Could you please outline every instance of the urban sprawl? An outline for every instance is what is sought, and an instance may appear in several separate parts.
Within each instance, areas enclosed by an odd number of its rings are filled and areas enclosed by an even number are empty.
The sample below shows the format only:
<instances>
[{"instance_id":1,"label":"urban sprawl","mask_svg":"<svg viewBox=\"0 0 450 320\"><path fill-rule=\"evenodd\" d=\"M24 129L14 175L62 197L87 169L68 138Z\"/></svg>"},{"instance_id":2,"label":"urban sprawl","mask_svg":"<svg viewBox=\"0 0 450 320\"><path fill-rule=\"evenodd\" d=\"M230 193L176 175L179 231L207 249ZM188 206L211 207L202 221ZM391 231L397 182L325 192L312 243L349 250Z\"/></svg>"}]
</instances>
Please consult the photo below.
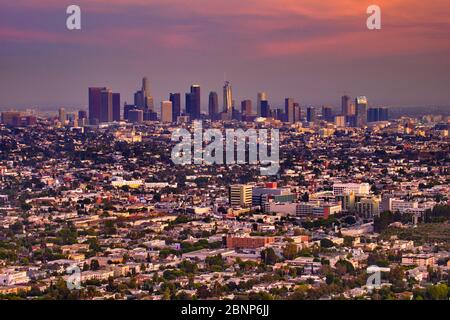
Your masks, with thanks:
<instances>
[{"instance_id":1,"label":"urban sprawl","mask_svg":"<svg viewBox=\"0 0 450 320\"><path fill-rule=\"evenodd\" d=\"M122 104L120 95L105 87L93 87L88 90L88 108L74 112L61 107L55 115L44 115L35 110L1 112L0 132L0 299L136 299L159 300L224 299L236 300L373 299L448 299L450 280L450 171L449 116L439 115L389 117L389 108L370 106L367 98L343 96L338 107L307 107L287 97L283 109L270 106L267 92L258 93L256 101L243 100L238 108L233 99L231 83L225 82L221 103L216 92L209 93L207 114L202 113L200 85L193 85L183 98L180 93L171 93L156 111L148 80L144 78L132 104ZM279 172L275 175L261 176L258 163L202 165L201 161L180 165L172 163L171 153L177 142L172 140L172 132L181 128L193 132L193 120L201 121L203 129L227 130L274 129L279 130Z\"/></svg>"}]
</instances>

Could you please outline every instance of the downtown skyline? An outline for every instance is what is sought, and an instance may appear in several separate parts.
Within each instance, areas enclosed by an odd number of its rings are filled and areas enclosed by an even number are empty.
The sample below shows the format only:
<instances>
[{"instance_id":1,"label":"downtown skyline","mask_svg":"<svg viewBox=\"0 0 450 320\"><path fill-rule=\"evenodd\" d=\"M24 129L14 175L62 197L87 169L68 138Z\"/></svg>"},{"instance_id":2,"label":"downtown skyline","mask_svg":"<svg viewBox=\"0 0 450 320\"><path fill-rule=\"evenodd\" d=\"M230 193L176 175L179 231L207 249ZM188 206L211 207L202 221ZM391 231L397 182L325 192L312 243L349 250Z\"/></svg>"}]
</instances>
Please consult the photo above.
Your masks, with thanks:
<instances>
[{"instance_id":1,"label":"downtown skyline","mask_svg":"<svg viewBox=\"0 0 450 320\"><path fill-rule=\"evenodd\" d=\"M87 106L86 87L107 86L122 94L123 101L131 102L137 79L147 74L156 104L167 99L170 92L184 92L193 82L202 85L202 112L207 111L208 92L212 91L221 92L224 78L232 83L234 100L238 103L246 99L255 100L257 92L266 91L273 106L282 106L285 97L291 97L305 105L339 105L339 97L345 94L353 96L366 94L374 106L394 106L449 105L450 95L446 87L450 80L449 46L447 41L450 21L444 12L445 1L438 1L428 4L413 0L377 1L382 10L383 28L378 31L368 31L365 26L367 1L324 1L320 4L310 1L257 1L193 1L188 6L177 0L144 2L138 0L126 1L78 1L82 11L82 31L65 30L65 9L68 4L58 1L47 0L43 1L18 1L13 4L3 4L0 27L0 66L2 70L0 77L0 108L38 107L44 109L62 106L78 108ZM29 94L23 95L23 87L27 87Z\"/></svg>"},{"instance_id":2,"label":"downtown skyline","mask_svg":"<svg viewBox=\"0 0 450 320\"><path fill-rule=\"evenodd\" d=\"M89 87L89 122L94 123L102 123L116 121L120 121L122 112L124 120L129 120L130 112L138 109L142 113L140 122L156 120L158 115L170 122L177 122L178 116L188 115L191 120L200 119L205 116L213 120L223 120L240 119L239 114L247 116L271 117L292 123L300 121L302 105L289 96L284 99L284 106L271 105L268 92L257 92L256 104L253 108L253 99L243 99L240 103L233 98L233 90L230 81L225 81L223 88L223 105L219 104L219 94L215 91L210 91L208 95L207 108L203 107L205 103L201 101L202 92L200 84L191 84L190 91L183 94L179 92L169 94L169 99L161 101L159 110L155 105L148 78L144 76L141 89L134 93L134 103L124 102L122 107L121 93L113 93L111 89L106 87ZM367 122L369 102L366 96L357 96L352 104L350 96L344 94L341 98L340 110L336 115L350 116L357 115L360 108L366 119L346 119L354 125ZM334 111L332 106L322 106L322 115L326 121L334 121ZM310 116L310 111L317 107L309 105L308 110L308 120ZM182 96L184 96L184 108L183 105ZM252 121L255 119L248 119L244 121ZM387 115L382 119L387 120ZM164 108L166 114L164 118ZM170 111L170 116L166 113Z\"/></svg>"}]
</instances>

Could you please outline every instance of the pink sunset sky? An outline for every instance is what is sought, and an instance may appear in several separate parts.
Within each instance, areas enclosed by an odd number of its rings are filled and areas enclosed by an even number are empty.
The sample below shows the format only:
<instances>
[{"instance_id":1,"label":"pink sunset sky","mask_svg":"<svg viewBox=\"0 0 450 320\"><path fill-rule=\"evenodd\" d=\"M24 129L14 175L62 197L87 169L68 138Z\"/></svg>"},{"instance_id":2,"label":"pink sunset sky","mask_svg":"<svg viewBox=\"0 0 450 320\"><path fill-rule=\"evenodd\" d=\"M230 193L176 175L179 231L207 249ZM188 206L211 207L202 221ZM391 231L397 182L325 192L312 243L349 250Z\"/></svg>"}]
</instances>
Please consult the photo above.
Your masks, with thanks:
<instances>
[{"instance_id":1,"label":"pink sunset sky","mask_svg":"<svg viewBox=\"0 0 450 320\"><path fill-rule=\"evenodd\" d=\"M220 91L225 76L230 80L237 103L244 98L255 99L257 91L267 91L272 105L280 105L284 97L292 97L304 104L325 104L338 105L340 94L367 95L372 105L450 105L450 0L421 1L417 0L212 0L84 0L80 1L50 0L26 0L2 1L0 16L0 108L33 106L54 107L63 105L77 107L87 106L87 86L108 86L115 91L122 93L122 100L131 102L133 92L138 88L141 77L146 76L150 79L156 101L165 100L170 92L185 92L193 82L202 85L203 108L209 91ZM65 26L66 9L69 4L78 4L82 11L82 31L68 31ZM382 30L370 32L366 27L366 8L374 3L382 8Z\"/></svg>"}]
</instances>

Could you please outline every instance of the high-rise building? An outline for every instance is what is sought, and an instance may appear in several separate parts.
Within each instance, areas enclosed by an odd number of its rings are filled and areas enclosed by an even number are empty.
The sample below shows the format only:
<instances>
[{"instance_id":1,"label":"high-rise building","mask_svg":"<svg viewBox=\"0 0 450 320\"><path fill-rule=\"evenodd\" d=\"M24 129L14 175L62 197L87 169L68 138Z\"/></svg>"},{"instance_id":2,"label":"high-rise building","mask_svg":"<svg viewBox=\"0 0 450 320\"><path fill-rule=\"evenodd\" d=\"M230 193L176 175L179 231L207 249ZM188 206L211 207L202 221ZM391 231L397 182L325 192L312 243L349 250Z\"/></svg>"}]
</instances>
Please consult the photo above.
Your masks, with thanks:
<instances>
[{"instance_id":1,"label":"high-rise building","mask_svg":"<svg viewBox=\"0 0 450 320\"><path fill-rule=\"evenodd\" d=\"M129 120L129 111L135 109L136 109L135 105L131 104L127 104L125 101L124 105L123 116L125 120Z\"/></svg>"},{"instance_id":2,"label":"high-rise building","mask_svg":"<svg viewBox=\"0 0 450 320\"><path fill-rule=\"evenodd\" d=\"M388 121L389 119L389 109L387 108L379 108L379 121Z\"/></svg>"},{"instance_id":3,"label":"high-rise building","mask_svg":"<svg viewBox=\"0 0 450 320\"><path fill-rule=\"evenodd\" d=\"M89 121L91 125L94 124L99 124L101 105L101 91L106 88L98 87L92 87L88 89L89 91Z\"/></svg>"},{"instance_id":4,"label":"high-rise building","mask_svg":"<svg viewBox=\"0 0 450 320\"><path fill-rule=\"evenodd\" d=\"M261 105L262 101L268 101L268 96L266 92L259 92L257 95L257 114L258 116L262 116L261 111Z\"/></svg>"},{"instance_id":5,"label":"high-rise building","mask_svg":"<svg viewBox=\"0 0 450 320\"><path fill-rule=\"evenodd\" d=\"M108 89L105 89L101 91L101 106L99 122L102 123L108 122L112 122L113 118L113 114L112 95L112 91Z\"/></svg>"},{"instance_id":6,"label":"high-rise building","mask_svg":"<svg viewBox=\"0 0 450 320\"><path fill-rule=\"evenodd\" d=\"M121 110L120 93L113 93L112 96L112 109L113 116L112 114L113 121L120 121L121 119Z\"/></svg>"},{"instance_id":7,"label":"high-rise building","mask_svg":"<svg viewBox=\"0 0 450 320\"><path fill-rule=\"evenodd\" d=\"M226 81L224 86L223 89L223 112L230 113L232 112L233 105L232 90L230 83L231 82Z\"/></svg>"},{"instance_id":8,"label":"high-rise building","mask_svg":"<svg viewBox=\"0 0 450 320\"><path fill-rule=\"evenodd\" d=\"M170 93L170 99L169 99L172 103L172 122L176 122L178 117L181 115L181 94L179 93Z\"/></svg>"},{"instance_id":9,"label":"high-rise building","mask_svg":"<svg viewBox=\"0 0 450 320\"><path fill-rule=\"evenodd\" d=\"M366 125L367 123L367 104L368 106L367 98L364 96L359 96L355 99L356 113L356 124L358 127L362 127Z\"/></svg>"},{"instance_id":10,"label":"high-rise building","mask_svg":"<svg viewBox=\"0 0 450 320\"><path fill-rule=\"evenodd\" d=\"M334 122L337 127L345 127L346 125L346 117L343 115L339 115L334 117Z\"/></svg>"},{"instance_id":11,"label":"high-rise building","mask_svg":"<svg viewBox=\"0 0 450 320\"><path fill-rule=\"evenodd\" d=\"M137 107L142 109L142 111L145 107L143 95L141 90L135 92L134 97L134 105Z\"/></svg>"},{"instance_id":12,"label":"high-rise building","mask_svg":"<svg viewBox=\"0 0 450 320\"><path fill-rule=\"evenodd\" d=\"M87 112L84 110L79 110L78 112L78 116L79 120L87 119Z\"/></svg>"},{"instance_id":13,"label":"high-rise building","mask_svg":"<svg viewBox=\"0 0 450 320\"><path fill-rule=\"evenodd\" d=\"M61 108L63 107L59 108L58 113L58 118L60 123L64 125L67 119L66 111L65 108Z\"/></svg>"},{"instance_id":14,"label":"high-rise building","mask_svg":"<svg viewBox=\"0 0 450 320\"><path fill-rule=\"evenodd\" d=\"M161 104L161 121L164 122L173 122L173 105L171 101L162 101Z\"/></svg>"},{"instance_id":15,"label":"high-rise building","mask_svg":"<svg viewBox=\"0 0 450 320\"><path fill-rule=\"evenodd\" d=\"M369 108L367 112L368 117L367 120L369 122L388 121L389 116L388 115L388 109L386 108Z\"/></svg>"},{"instance_id":16,"label":"high-rise building","mask_svg":"<svg viewBox=\"0 0 450 320\"><path fill-rule=\"evenodd\" d=\"M307 122L315 122L316 120L315 108L313 107L308 107L307 110Z\"/></svg>"},{"instance_id":17,"label":"high-rise building","mask_svg":"<svg viewBox=\"0 0 450 320\"><path fill-rule=\"evenodd\" d=\"M147 110L143 112L143 115L144 121L157 121L158 119L157 113L151 110Z\"/></svg>"},{"instance_id":18,"label":"high-rise building","mask_svg":"<svg viewBox=\"0 0 450 320\"><path fill-rule=\"evenodd\" d=\"M2 123L6 125L15 125L15 119L17 119L21 117L22 115L22 113L18 111L5 111L1 113L2 117Z\"/></svg>"},{"instance_id":19,"label":"high-rise building","mask_svg":"<svg viewBox=\"0 0 450 320\"><path fill-rule=\"evenodd\" d=\"M153 98L150 91L150 87L148 79L145 76L142 80L142 88L134 94L134 103L137 108L144 110L148 110L153 111L154 109Z\"/></svg>"},{"instance_id":20,"label":"high-rise building","mask_svg":"<svg viewBox=\"0 0 450 320\"><path fill-rule=\"evenodd\" d=\"M356 116L356 108L355 103L351 102L353 103L350 103L350 112L349 116Z\"/></svg>"},{"instance_id":21,"label":"high-rise building","mask_svg":"<svg viewBox=\"0 0 450 320\"><path fill-rule=\"evenodd\" d=\"M322 119L328 122L332 122L334 119L332 108L330 107L323 106L322 109Z\"/></svg>"},{"instance_id":22,"label":"high-rise building","mask_svg":"<svg viewBox=\"0 0 450 320\"><path fill-rule=\"evenodd\" d=\"M1 121L4 125L17 127L21 127L32 126L37 124L37 117L31 114L28 114L24 112L14 111L6 111L1 113Z\"/></svg>"},{"instance_id":23,"label":"high-rise building","mask_svg":"<svg viewBox=\"0 0 450 320\"><path fill-rule=\"evenodd\" d=\"M251 115L252 113L252 101L250 100L243 100L241 103L241 111L243 115Z\"/></svg>"},{"instance_id":24,"label":"high-rise building","mask_svg":"<svg viewBox=\"0 0 450 320\"><path fill-rule=\"evenodd\" d=\"M294 122L300 122L301 120L301 108L299 104L298 103L294 103Z\"/></svg>"},{"instance_id":25,"label":"high-rise building","mask_svg":"<svg viewBox=\"0 0 450 320\"><path fill-rule=\"evenodd\" d=\"M74 112L71 112L66 114L66 125L67 123L72 127L78 127L79 125L78 113Z\"/></svg>"},{"instance_id":26,"label":"high-rise building","mask_svg":"<svg viewBox=\"0 0 450 320\"><path fill-rule=\"evenodd\" d=\"M142 91L146 93L149 93L150 91L148 80L145 76L142 81Z\"/></svg>"},{"instance_id":27,"label":"high-rise building","mask_svg":"<svg viewBox=\"0 0 450 320\"><path fill-rule=\"evenodd\" d=\"M346 123L347 123L349 127L357 127L357 116L355 115L348 115L350 116L346 116Z\"/></svg>"},{"instance_id":28,"label":"high-rise building","mask_svg":"<svg viewBox=\"0 0 450 320\"><path fill-rule=\"evenodd\" d=\"M85 126L87 123L87 112L84 110L79 110L78 113L78 125L81 126Z\"/></svg>"},{"instance_id":29,"label":"high-rise building","mask_svg":"<svg viewBox=\"0 0 450 320\"><path fill-rule=\"evenodd\" d=\"M185 96L185 114L191 117L192 109L192 97L191 93L186 93Z\"/></svg>"},{"instance_id":30,"label":"high-rise building","mask_svg":"<svg viewBox=\"0 0 450 320\"><path fill-rule=\"evenodd\" d=\"M274 108L269 111L269 117L273 117L272 118L283 122L287 122L287 116L284 112L284 108Z\"/></svg>"},{"instance_id":31,"label":"high-rise building","mask_svg":"<svg viewBox=\"0 0 450 320\"><path fill-rule=\"evenodd\" d=\"M218 94L215 92L210 92L209 94L208 109L209 117L214 120L218 118L219 111L218 98Z\"/></svg>"},{"instance_id":32,"label":"high-rise building","mask_svg":"<svg viewBox=\"0 0 450 320\"><path fill-rule=\"evenodd\" d=\"M349 116L354 114L351 109L351 100L350 96L346 95L345 95L341 97L341 114L345 116Z\"/></svg>"},{"instance_id":33,"label":"high-rise building","mask_svg":"<svg viewBox=\"0 0 450 320\"><path fill-rule=\"evenodd\" d=\"M267 100L261 100L260 103L260 116L266 118L270 117L270 108L269 104Z\"/></svg>"},{"instance_id":34,"label":"high-rise building","mask_svg":"<svg viewBox=\"0 0 450 320\"><path fill-rule=\"evenodd\" d=\"M284 110L286 117L287 122L292 123L296 122L295 121L294 110L294 100L291 98L286 98L285 101L285 110Z\"/></svg>"},{"instance_id":35,"label":"high-rise building","mask_svg":"<svg viewBox=\"0 0 450 320\"><path fill-rule=\"evenodd\" d=\"M190 112L191 120L198 119L202 118L201 117L201 97L200 86L195 84L191 86L190 98L191 108Z\"/></svg>"},{"instance_id":36,"label":"high-rise building","mask_svg":"<svg viewBox=\"0 0 450 320\"><path fill-rule=\"evenodd\" d=\"M139 109L132 109L134 110L129 110L128 115L128 120L133 123L142 123L144 120L143 116L144 114L143 110Z\"/></svg>"},{"instance_id":37,"label":"high-rise building","mask_svg":"<svg viewBox=\"0 0 450 320\"><path fill-rule=\"evenodd\" d=\"M144 108L148 110L153 111L154 109L154 104L153 97L151 94L150 86L147 78L145 76L142 81L142 91L144 103Z\"/></svg>"},{"instance_id":38,"label":"high-rise building","mask_svg":"<svg viewBox=\"0 0 450 320\"><path fill-rule=\"evenodd\" d=\"M379 117L378 112L378 108L369 108L367 111L367 121L370 122L376 122Z\"/></svg>"},{"instance_id":39,"label":"high-rise building","mask_svg":"<svg viewBox=\"0 0 450 320\"><path fill-rule=\"evenodd\" d=\"M90 87L89 90L89 120L90 124L97 124L105 122L111 122L113 118L112 95L112 91L104 87Z\"/></svg>"},{"instance_id":40,"label":"high-rise building","mask_svg":"<svg viewBox=\"0 0 450 320\"><path fill-rule=\"evenodd\" d=\"M231 206L243 206L241 207L251 206L252 202L252 191L253 187L250 185L231 185L229 189L229 201Z\"/></svg>"}]
</instances>

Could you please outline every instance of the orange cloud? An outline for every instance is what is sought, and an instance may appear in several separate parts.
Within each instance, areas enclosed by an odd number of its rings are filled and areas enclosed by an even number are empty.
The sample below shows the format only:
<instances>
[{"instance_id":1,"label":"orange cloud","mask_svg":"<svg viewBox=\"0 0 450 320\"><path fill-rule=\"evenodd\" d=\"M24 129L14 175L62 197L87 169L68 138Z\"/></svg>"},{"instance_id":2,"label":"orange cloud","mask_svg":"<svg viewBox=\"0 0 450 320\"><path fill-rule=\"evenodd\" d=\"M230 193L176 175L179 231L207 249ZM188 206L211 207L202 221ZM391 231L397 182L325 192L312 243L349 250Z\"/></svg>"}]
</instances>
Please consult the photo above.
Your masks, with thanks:
<instances>
[{"instance_id":1,"label":"orange cloud","mask_svg":"<svg viewBox=\"0 0 450 320\"><path fill-rule=\"evenodd\" d=\"M164 48L188 48L193 46L213 49L209 44L211 40L220 39L224 46L232 47L245 53L250 52L267 56L292 55L310 52L315 53L329 50L350 54L362 53L376 55L448 50L447 39L450 29L449 0L434 0L430 2L419 0L245 0L91 0L78 0L83 15L105 15L123 13L124 17L130 13L131 8L137 8L140 15L153 14L161 20L170 19L175 25L165 24L159 27L133 26L122 27L115 25L115 19L105 20L101 28L93 29L74 38L81 43L94 43L114 46L118 44L131 44L138 48L156 44ZM0 39L11 41L51 41L64 43L70 41L60 35L47 31L37 31L22 30L17 25L12 28L0 31ZM64 15L64 4L59 0L16 0L5 7L20 7L30 10L60 9ZM374 33L365 29L366 9L370 4L378 4L382 9L382 30ZM177 20L184 22L177 26Z\"/></svg>"}]
</instances>

